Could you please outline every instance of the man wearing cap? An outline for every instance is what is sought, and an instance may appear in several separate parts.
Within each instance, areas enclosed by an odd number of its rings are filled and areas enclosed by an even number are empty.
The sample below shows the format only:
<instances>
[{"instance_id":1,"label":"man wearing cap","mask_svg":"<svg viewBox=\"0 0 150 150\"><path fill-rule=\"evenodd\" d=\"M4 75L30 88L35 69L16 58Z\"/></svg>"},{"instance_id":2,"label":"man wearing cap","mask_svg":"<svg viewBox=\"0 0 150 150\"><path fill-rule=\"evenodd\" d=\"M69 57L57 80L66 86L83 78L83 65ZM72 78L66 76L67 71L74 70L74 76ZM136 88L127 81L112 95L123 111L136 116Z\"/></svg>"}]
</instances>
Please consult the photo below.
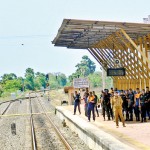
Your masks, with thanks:
<instances>
[{"instance_id":1,"label":"man wearing cap","mask_svg":"<svg viewBox=\"0 0 150 150\"><path fill-rule=\"evenodd\" d=\"M114 109L115 115L116 125L117 129L119 127L118 120L119 115L121 119L121 120L123 124L123 127L127 127L125 126L125 122L122 112L122 104L123 102L121 97L119 96L117 91L115 91L114 96L112 99L112 104Z\"/></svg>"},{"instance_id":2,"label":"man wearing cap","mask_svg":"<svg viewBox=\"0 0 150 150\"><path fill-rule=\"evenodd\" d=\"M110 120L110 116L111 116L113 120L113 113L111 107L110 98L111 94L109 92L108 94L108 89L104 89L103 100L102 99L103 109L103 116L105 121L105 111L106 111L108 119L109 120Z\"/></svg>"}]
</instances>

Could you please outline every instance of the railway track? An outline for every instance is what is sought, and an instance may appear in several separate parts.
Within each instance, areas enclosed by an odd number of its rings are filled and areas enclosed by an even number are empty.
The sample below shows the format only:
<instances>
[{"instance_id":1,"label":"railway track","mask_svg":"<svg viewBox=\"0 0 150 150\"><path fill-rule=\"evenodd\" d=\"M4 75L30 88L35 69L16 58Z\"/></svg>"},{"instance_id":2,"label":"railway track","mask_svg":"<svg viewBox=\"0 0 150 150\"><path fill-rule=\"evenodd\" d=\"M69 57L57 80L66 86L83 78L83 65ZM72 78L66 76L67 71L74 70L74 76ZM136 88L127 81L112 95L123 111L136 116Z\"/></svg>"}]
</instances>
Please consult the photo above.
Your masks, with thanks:
<instances>
[{"instance_id":1,"label":"railway track","mask_svg":"<svg viewBox=\"0 0 150 150\"><path fill-rule=\"evenodd\" d=\"M88 149L84 143L79 139L78 135L70 130L68 126L63 126L62 120L59 119L55 114L55 105L52 104L44 94L44 96L39 92L37 93L32 93L27 96L23 101L19 102L19 99L0 103L0 107L1 113L0 115L1 119L0 123L1 128L0 133L1 138L0 142L1 148L2 150L7 149L22 149L22 148L31 150L73 150L71 149L78 150L88 150ZM11 125L13 124L17 125L16 126L16 134L12 134L11 129Z\"/></svg>"},{"instance_id":2,"label":"railway track","mask_svg":"<svg viewBox=\"0 0 150 150\"><path fill-rule=\"evenodd\" d=\"M38 147L39 143L38 145L38 136L36 132L37 132L36 128L40 129L38 128L40 127L36 127L36 119L34 118L33 109L32 101L35 101L39 103L40 107L42 110L42 115L37 119L39 120L37 121L42 120L42 123L40 125L41 127L45 127L45 124L47 124L47 128L50 128L48 129L43 128L45 129L43 130L46 130L46 135L51 138L51 143L52 141L51 145L53 146L53 149L68 150L73 150L72 148L63 135L59 130L56 125L55 125L50 117L47 112L46 109L41 103L36 93L35 92L36 98L31 100L30 95L29 93L30 105L30 110L31 114L30 119L31 130L32 142L32 148L33 150L42 149ZM52 111L54 111L53 109ZM44 121L44 125L43 123ZM48 147L47 148L48 150Z\"/></svg>"}]
</instances>

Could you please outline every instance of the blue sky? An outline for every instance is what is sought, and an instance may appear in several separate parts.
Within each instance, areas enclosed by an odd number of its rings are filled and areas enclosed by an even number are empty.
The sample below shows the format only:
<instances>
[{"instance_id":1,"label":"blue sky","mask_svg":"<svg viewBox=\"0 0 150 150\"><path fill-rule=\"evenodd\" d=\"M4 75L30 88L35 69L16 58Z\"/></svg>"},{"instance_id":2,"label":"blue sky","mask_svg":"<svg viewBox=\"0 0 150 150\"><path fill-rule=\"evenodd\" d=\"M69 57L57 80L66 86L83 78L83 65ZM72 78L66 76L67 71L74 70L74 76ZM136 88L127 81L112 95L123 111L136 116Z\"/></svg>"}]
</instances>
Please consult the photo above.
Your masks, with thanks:
<instances>
[{"instance_id":1,"label":"blue sky","mask_svg":"<svg viewBox=\"0 0 150 150\"><path fill-rule=\"evenodd\" d=\"M5 73L9 73L13 72L18 76L24 76L25 69L29 67L33 68L35 72L39 71L44 73L53 72L61 72L69 75L75 71L75 66L81 59L83 55L87 55L95 62L97 66L97 70L99 70L100 66L92 56L85 50L77 50L58 47L54 47L51 42L55 37L62 22L64 18L69 19L77 19L96 20L115 21L138 22L143 22L142 18L147 17L150 13L150 0L84 0L0 0L0 77Z\"/></svg>"}]
</instances>

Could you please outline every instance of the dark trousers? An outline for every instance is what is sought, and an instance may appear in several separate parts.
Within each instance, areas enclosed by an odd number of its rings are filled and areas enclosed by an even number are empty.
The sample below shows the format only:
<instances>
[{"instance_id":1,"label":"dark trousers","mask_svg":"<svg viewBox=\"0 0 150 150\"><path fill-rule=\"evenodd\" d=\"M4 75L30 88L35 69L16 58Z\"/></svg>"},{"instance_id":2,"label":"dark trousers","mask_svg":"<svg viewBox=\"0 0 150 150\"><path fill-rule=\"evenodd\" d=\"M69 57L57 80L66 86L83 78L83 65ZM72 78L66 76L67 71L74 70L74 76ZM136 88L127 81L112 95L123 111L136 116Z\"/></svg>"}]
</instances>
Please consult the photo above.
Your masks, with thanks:
<instances>
[{"instance_id":1,"label":"dark trousers","mask_svg":"<svg viewBox=\"0 0 150 150\"><path fill-rule=\"evenodd\" d=\"M113 112L111 106L112 105L103 105L103 116L105 120L105 111L107 114L108 120L110 120L110 116L111 116L113 120Z\"/></svg>"},{"instance_id":2,"label":"dark trousers","mask_svg":"<svg viewBox=\"0 0 150 150\"><path fill-rule=\"evenodd\" d=\"M126 115L126 121L130 119L129 118L128 106L124 105L123 106L123 110L122 108L123 117L125 113Z\"/></svg>"},{"instance_id":3,"label":"dark trousers","mask_svg":"<svg viewBox=\"0 0 150 150\"><path fill-rule=\"evenodd\" d=\"M81 113L80 108L80 102L74 102L74 114L76 114L76 109L78 105L78 109L79 113Z\"/></svg>"},{"instance_id":4,"label":"dark trousers","mask_svg":"<svg viewBox=\"0 0 150 150\"><path fill-rule=\"evenodd\" d=\"M94 110L95 104L93 103L89 103L88 106L88 120L90 121L91 116L91 112L92 110L93 120L95 120L95 114Z\"/></svg>"},{"instance_id":5,"label":"dark trousers","mask_svg":"<svg viewBox=\"0 0 150 150\"><path fill-rule=\"evenodd\" d=\"M98 109L97 110L97 105L95 103L95 110L97 114L97 116L99 116Z\"/></svg>"},{"instance_id":6,"label":"dark trousers","mask_svg":"<svg viewBox=\"0 0 150 150\"><path fill-rule=\"evenodd\" d=\"M128 108L129 116L129 120L132 121L133 121L133 105L130 105Z\"/></svg>"},{"instance_id":7,"label":"dark trousers","mask_svg":"<svg viewBox=\"0 0 150 150\"><path fill-rule=\"evenodd\" d=\"M113 120L113 112L110 104L108 105L107 106L107 111L108 119L110 119L110 115L111 116Z\"/></svg>"},{"instance_id":8,"label":"dark trousers","mask_svg":"<svg viewBox=\"0 0 150 150\"><path fill-rule=\"evenodd\" d=\"M141 115L142 121L145 120L146 120L146 109L145 104L141 104Z\"/></svg>"},{"instance_id":9,"label":"dark trousers","mask_svg":"<svg viewBox=\"0 0 150 150\"><path fill-rule=\"evenodd\" d=\"M135 111L136 121L139 121L140 119L140 113L139 106L136 105L134 109Z\"/></svg>"}]
</instances>

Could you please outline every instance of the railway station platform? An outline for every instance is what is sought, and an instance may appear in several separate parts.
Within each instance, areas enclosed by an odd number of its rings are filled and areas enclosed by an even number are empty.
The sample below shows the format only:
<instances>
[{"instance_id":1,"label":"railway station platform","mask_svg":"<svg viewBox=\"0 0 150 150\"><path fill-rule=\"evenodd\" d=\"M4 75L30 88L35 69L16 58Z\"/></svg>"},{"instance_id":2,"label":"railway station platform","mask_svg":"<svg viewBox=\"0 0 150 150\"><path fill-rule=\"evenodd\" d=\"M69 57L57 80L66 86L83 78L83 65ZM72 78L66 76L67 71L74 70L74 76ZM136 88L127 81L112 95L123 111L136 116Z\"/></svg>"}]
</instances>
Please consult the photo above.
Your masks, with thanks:
<instances>
[{"instance_id":1,"label":"railway station platform","mask_svg":"<svg viewBox=\"0 0 150 150\"><path fill-rule=\"evenodd\" d=\"M116 128L115 122L111 120L111 121L104 121L101 112L99 117L96 117L96 119L94 123L91 118L91 123L90 121L89 123L87 118L84 114L84 106L85 105L81 104L81 114L80 116L77 109L77 111L76 115L73 115L73 109L74 109L73 105L63 106L57 106L56 109L56 115L62 120L66 119L65 120L66 123L72 131L77 133L80 138L88 145L90 149L95 150L105 149L110 150L150 150L150 121L143 123L138 122L134 121L128 122L130 121L126 121L126 127L123 127L121 121L119 124L119 128ZM107 116L106 119L107 120Z\"/></svg>"}]
</instances>

